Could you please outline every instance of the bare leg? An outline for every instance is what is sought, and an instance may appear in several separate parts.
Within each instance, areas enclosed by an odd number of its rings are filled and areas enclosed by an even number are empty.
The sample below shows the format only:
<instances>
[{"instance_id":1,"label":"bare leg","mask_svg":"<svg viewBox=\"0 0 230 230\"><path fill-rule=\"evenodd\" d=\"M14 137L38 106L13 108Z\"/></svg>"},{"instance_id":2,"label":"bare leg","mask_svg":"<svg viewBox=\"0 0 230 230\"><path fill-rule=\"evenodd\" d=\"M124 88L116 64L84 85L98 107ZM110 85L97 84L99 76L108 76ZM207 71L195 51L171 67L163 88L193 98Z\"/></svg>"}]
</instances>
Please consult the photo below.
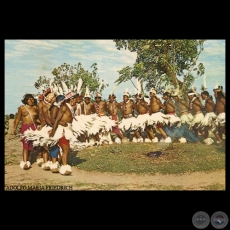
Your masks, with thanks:
<instances>
[{"instance_id":1,"label":"bare leg","mask_svg":"<svg viewBox=\"0 0 230 230\"><path fill-rule=\"evenodd\" d=\"M162 128L163 127L158 127L159 132L160 132L164 139L168 138L167 137L167 135Z\"/></svg>"},{"instance_id":2,"label":"bare leg","mask_svg":"<svg viewBox=\"0 0 230 230\"><path fill-rule=\"evenodd\" d=\"M67 165L68 155L69 151L69 147L63 144L62 147L63 152L62 155L62 163L63 165Z\"/></svg>"},{"instance_id":3,"label":"bare leg","mask_svg":"<svg viewBox=\"0 0 230 230\"><path fill-rule=\"evenodd\" d=\"M26 162L28 161L29 155L29 150L27 149L23 149L23 161Z\"/></svg>"},{"instance_id":4,"label":"bare leg","mask_svg":"<svg viewBox=\"0 0 230 230\"><path fill-rule=\"evenodd\" d=\"M222 141L218 134L218 132L214 132L214 134L218 142L221 143Z\"/></svg>"},{"instance_id":5,"label":"bare leg","mask_svg":"<svg viewBox=\"0 0 230 230\"><path fill-rule=\"evenodd\" d=\"M136 138L139 139L141 136L139 132L137 130L135 133Z\"/></svg>"},{"instance_id":6,"label":"bare leg","mask_svg":"<svg viewBox=\"0 0 230 230\"><path fill-rule=\"evenodd\" d=\"M45 164L49 159L49 155L47 151L43 152L43 158Z\"/></svg>"},{"instance_id":7,"label":"bare leg","mask_svg":"<svg viewBox=\"0 0 230 230\"><path fill-rule=\"evenodd\" d=\"M147 126L146 129L147 134L149 139L154 139L155 137L155 136L152 130L150 129L152 128Z\"/></svg>"}]
</instances>

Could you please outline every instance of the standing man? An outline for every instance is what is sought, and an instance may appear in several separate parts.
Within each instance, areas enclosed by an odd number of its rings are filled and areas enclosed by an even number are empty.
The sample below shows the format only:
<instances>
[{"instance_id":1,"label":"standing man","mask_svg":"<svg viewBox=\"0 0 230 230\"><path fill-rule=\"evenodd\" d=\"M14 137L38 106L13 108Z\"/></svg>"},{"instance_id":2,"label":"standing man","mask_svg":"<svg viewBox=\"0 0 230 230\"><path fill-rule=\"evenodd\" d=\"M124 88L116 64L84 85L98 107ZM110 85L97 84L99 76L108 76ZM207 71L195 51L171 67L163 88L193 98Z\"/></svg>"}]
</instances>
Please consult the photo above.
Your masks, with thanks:
<instances>
[{"instance_id":1,"label":"standing man","mask_svg":"<svg viewBox=\"0 0 230 230\"><path fill-rule=\"evenodd\" d=\"M194 116L192 121L191 121L189 129L191 129L195 132L195 136L198 137L198 133L200 133L202 134L201 124L202 120L203 122L204 116L202 111L204 107L200 101L199 97L197 97L195 93L191 90L188 92L188 96L190 104L190 111L192 114Z\"/></svg>"},{"instance_id":2,"label":"standing man","mask_svg":"<svg viewBox=\"0 0 230 230\"><path fill-rule=\"evenodd\" d=\"M94 109L94 113L97 114L98 118L100 122L104 122L104 124L109 124L111 120L110 120L106 114L107 112L107 106L106 102L101 100L102 95L98 92L95 95ZM98 134L97 132L95 136L96 138L96 144L105 144L107 141L109 144L113 144L110 134L111 129L112 131L112 126L110 130L106 130L105 128L106 127L102 125L100 129L99 127ZM114 124L115 126L115 121Z\"/></svg>"},{"instance_id":3,"label":"standing man","mask_svg":"<svg viewBox=\"0 0 230 230\"><path fill-rule=\"evenodd\" d=\"M94 112L94 105L92 101L91 103L91 97L90 92L88 86L86 86L86 90L85 95L83 100L83 104L82 111L83 115L88 116L92 115ZM88 131L84 131L85 135L86 142L87 140L88 142L92 147L95 143L95 140L93 139L96 139L94 135L94 134L89 133ZM89 121L88 120L88 117L86 117L85 122Z\"/></svg>"},{"instance_id":4,"label":"standing man","mask_svg":"<svg viewBox=\"0 0 230 230\"><path fill-rule=\"evenodd\" d=\"M57 129L61 129L63 133L63 135L61 139L60 137L58 144L62 149L62 165L59 170L60 173L64 175L69 175L73 172L70 165L68 165L68 158L70 146L70 140L74 137L72 127L72 123L74 115L74 111L73 109L76 105L76 94L72 92L69 92L66 96L65 94L66 103L60 106L55 122L53 126L53 130L52 128L49 133L49 137L54 137L55 133Z\"/></svg>"},{"instance_id":5,"label":"standing man","mask_svg":"<svg viewBox=\"0 0 230 230\"><path fill-rule=\"evenodd\" d=\"M59 171L59 167L60 167L59 163L61 162L61 156L60 149L58 143L55 143L49 150L49 154L51 158L52 163L50 164L50 168L53 174L54 173L58 173ZM56 100L51 106L49 109L50 113L50 119L53 127L54 124L60 107L64 101L65 97L64 95L58 95L56 98ZM65 123L60 122L64 127Z\"/></svg>"},{"instance_id":6,"label":"standing man","mask_svg":"<svg viewBox=\"0 0 230 230\"><path fill-rule=\"evenodd\" d=\"M135 142L142 142L143 140L143 139L138 131L138 128L140 127L135 127L133 123L133 121L134 123L136 118L133 115L136 108L136 105L133 100L130 99L130 95L127 89L126 88L126 92L124 92L123 97L123 102L120 102L122 115L122 120L119 125L119 127L123 127L120 129L124 131L124 136L129 139L130 139L130 132L133 131L135 136L132 141Z\"/></svg>"},{"instance_id":7,"label":"standing man","mask_svg":"<svg viewBox=\"0 0 230 230\"><path fill-rule=\"evenodd\" d=\"M38 118L38 110L37 106L34 105L34 98L32 94L25 94L22 101L23 105L18 108L18 112L17 117L15 121L14 128L14 132L16 136L16 131L19 123L21 120L21 126L20 131L22 135L27 129L37 130L36 129L36 123L35 123ZM29 140L28 139L27 141L25 137L21 139L21 140L23 148L22 155L23 159L20 164L20 167L25 170L25 169L29 169L31 167L31 163L28 160L30 152L34 149L33 146L33 142Z\"/></svg>"},{"instance_id":8,"label":"standing man","mask_svg":"<svg viewBox=\"0 0 230 230\"><path fill-rule=\"evenodd\" d=\"M176 114L180 117L181 123L180 130L176 133L173 134L176 135L177 133L177 137L181 137L180 134L189 142L200 144L199 140L198 139L193 131L189 130L189 127L194 117L193 116L188 110L189 108L189 104L184 100L178 96L178 92L175 91L171 93L171 97L173 98L175 104Z\"/></svg>"},{"instance_id":9,"label":"standing man","mask_svg":"<svg viewBox=\"0 0 230 230\"><path fill-rule=\"evenodd\" d=\"M44 118L46 126L54 127L53 126L50 116L50 110L49 110L51 106L56 100L56 96L54 92L49 92L45 97L43 103L42 110L42 114ZM44 144L43 146L45 150L43 153L43 161L42 166L41 166L43 170L45 170L49 171L52 161L51 163L51 158L49 154L47 145Z\"/></svg>"},{"instance_id":10,"label":"standing man","mask_svg":"<svg viewBox=\"0 0 230 230\"><path fill-rule=\"evenodd\" d=\"M225 96L222 90L224 89L222 88L224 87L220 86L218 88L213 90L214 92L214 96L216 99L216 106L215 111L217 116L216 123L216 124L218 128L218 132L220 139L223 139L223 133L225 136L225 121L226 123L225 116L225 104L226 106Z\"/></svg>"},{"instance_id":11,"label":"standing man","mask_svg":"<svg viewBox=\"0 0 230 230\"><path fill-rule=\"evenodd\" d=\"M45 96L52 92L51 91L49 87L48 89L43 92L43 94L39 95L38 100L39 98L38 109L40 123L37 127L37 130L40 131L46 124L46 122L43 113L43 106L45 106L45 101L44 103ZM37 165L40 167L41 167L44 161L43 157L45 158L47 154L47 150L42 146L40 146L37 148L38 154L36 161Z\"/></svg>"},{"instance_id":12,"label":"standing man","mask_svg":"<svg viewBox=\"0 0 230 230\"><path fill-rule=\"evenodd\" d=\"M170 143L171 142L171 138L167 136L167 135L163 129L163 125L164 125L169 122L167 120L168 117L160 111L161 109L164 110L165 108L165 107L162 103L160 99L156 96L156 90L153 88L151 88L150 93L150 112L151 118L155 121L156 125L156 126L158 130L162 136L163 137L161 141L162 142Z\"/></svg>"},{"instance_id":13,"label":"standing man","mask_svg":"<svg viewBox=\"0 0 230 230\"><path fill-rule=\"evenodd\" d=\"M203 121L201 123L201 128L203 128L202 133L205 139L209 137L209 131L211 131L215 136L217 140L217 144L218 143L222 142L218 134L218 129L215 121L217 117L214 111L215 111L215 104L212 98L207 91L203 91L201 94L201 98L205 101L204 109L203 110L205 114L204 117ZM205 140L204 141L205 143Z\"/></svg>"},{"instance_id":14,"label":"standing man","mask_svg":"<svg viewBox=\"0 0 230 230\"><path fill-rule=\"evenodd\" d=\"M106 102L108 114L110 119L114 120L116 124L116 126L112 127L112 132L116 134L120 140L119 142L116 138L115 141L116 142L120 143L123 142L127 142L127 141L124 137L118 126L118 120L119 122L118 116L117 114L119 109L121 109L121 105L116 101L116 97L113 93L112 96L110 93L109 97L109 101L107 102Z\"/></svg>"},{"instance_id":15,"label":"standing man","mask_svg":"<svg viewBox=\"0 0 230 230\"><path fill-rule=\"evenodd\" d=\"M171 96L169 92L165 92L164 94L163 92L163 99L165 100L163 104L164 106L164 113L168 115L170 118L169 122L170 126L180 126L181 124L181 120L176 114L176 108L175 104L171 98Z\"/></svg>"},{"instance_id":16,"label":"standing man","mask_svg":"<svg viewBox=\"0 0 230 230\"><path fill-rule=\"evenodd\" d=\"M135 96L136 102L136 110L138 113L137 119L141 121L143 123L144 121L145 126L143 131L147 133L148 137L149 138L145 138L144 142L154 142L155 138L155 136L153 132L152 127L151 125L148 125L148 119L150 111L150 109L147 103L142 96L142 94L138 94L138 92ZM147 118L146 116L147 114Z\"/></svg>"}]
</instances>

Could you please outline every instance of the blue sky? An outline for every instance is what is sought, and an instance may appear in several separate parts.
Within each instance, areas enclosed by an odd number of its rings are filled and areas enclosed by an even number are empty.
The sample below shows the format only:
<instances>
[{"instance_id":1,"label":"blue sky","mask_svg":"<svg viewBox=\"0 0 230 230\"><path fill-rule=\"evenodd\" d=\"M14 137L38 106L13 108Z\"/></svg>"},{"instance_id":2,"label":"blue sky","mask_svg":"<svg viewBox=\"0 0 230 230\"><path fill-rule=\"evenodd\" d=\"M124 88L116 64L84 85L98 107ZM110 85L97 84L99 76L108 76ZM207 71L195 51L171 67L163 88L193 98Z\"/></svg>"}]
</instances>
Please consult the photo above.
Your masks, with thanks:
<instances>
[{"instance_id":1,"label":"blue sky","mask_svg":"<svg viewBox=\"0 0 230 230\"><path fill-rule=\"evenodd\" d=\"M133 67L137 55L127 50L116 50L115 43L111 40L5 40L5 114L16 113L18 108L22 103L23 94L30 93L35 94L39 91L33 86L40 76L45 76L48 78L53 78L52 71L55 68L65 63L72 65L78 64L80 62L85 70L92 72L91 64L97 63L97 71L99 78L109 85L102 93L102 99L107 98L115 85L114 81L120 76L117 71L127 66ZM208 40L204 42L204 50L199 57L198 62L202 62L205 67L205 72L207 85L207 89L212 96L213 94L213 89L216 84L222 85L225 93L226 57L226 40ZM126 82L121 84L116 88L115 92L118 102L122 101L123 93L127 87L131 95L136 92L131 82ZM200 88L203 83L203 77L198 77L194 84L200 94Z\"/></svg>"}]
</instances>

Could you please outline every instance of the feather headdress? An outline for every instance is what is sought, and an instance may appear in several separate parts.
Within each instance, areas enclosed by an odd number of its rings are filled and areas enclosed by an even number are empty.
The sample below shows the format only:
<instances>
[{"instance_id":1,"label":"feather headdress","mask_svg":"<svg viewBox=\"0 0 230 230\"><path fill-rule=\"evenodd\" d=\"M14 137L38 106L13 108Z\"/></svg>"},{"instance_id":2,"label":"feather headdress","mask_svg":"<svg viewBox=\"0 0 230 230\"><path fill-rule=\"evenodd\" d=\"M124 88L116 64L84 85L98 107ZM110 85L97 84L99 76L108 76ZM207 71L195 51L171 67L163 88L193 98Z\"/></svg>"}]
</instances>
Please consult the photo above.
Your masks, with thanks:
<instances>
[{"instance_id":1,"label":"feather headdress","mask_svg":"<svg viewBox=\"0 0 230 230\"><path fill-rule=\"evenodd\" d=\"M81 89L83 82L81 78L80 77L78 81L77 92L79 94L81 94Z\"/></svg>"},{"instance_id":2,"label":"feather headdress","mask_svg":"<svg viewBox=\"0 0 230 230\"><path fill-rule=\"evenodd\" d=\"M87 98L85 97L91 98L89 88L90 87L86 86L85 96L83 97Z\"/></svg>"},{"instance_id":3,"label":"feather headdress","mask_svg":"<svg viewBox=\"0 0 230 230\"><path fill-rule=\"evenodd\" d=\"M130 97L130 92L129 94L128 89L127 87L123 95L123 96L127 96Z\"/></svg>"},{"instance_id":4,"label":"feather headdress","mask_svg":"<svg viewBox=\"0 0 230 230\"><path fill-rule=\"evenodd\" d=\"M103 85L103 80L102 80L99 85L98 90L95 95L95 97L102 97L101 93L100 93L102 85Z\"/></svg>"},{"instance_id":5,"label":"feather headdress","mask_svg":"<svg viewBox=\"0 0 230 230\"><path fill-rule=\"evenodd\" d=\"M114 93L119 84L116 84L110 93L110 95L114 95Z\"/></svg>"},{"instance_id":6,"label":"feather headdress","mask_svg":"<svg viewBox=\"0 0 230 230\"><path fill-rule=\"evenodd\" d=\"M141 83L137 78L137 86L136 84L137 89L137 93L138 95L141 94Z\"/></svg>"}]
</instances>

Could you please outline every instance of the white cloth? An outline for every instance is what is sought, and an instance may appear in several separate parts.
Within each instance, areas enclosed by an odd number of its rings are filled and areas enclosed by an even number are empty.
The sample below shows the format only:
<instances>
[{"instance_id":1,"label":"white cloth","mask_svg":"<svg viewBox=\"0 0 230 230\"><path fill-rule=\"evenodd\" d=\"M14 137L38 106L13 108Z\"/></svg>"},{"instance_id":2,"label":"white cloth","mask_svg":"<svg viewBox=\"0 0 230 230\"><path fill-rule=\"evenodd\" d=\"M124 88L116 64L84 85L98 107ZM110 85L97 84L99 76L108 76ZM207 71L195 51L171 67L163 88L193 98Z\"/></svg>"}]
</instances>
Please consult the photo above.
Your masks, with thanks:
<instances>
[{"instance_id":1,"label":"white cloth","mask_svg":"<svg viewBox=\"0 0 230 230\"><path fill-rule=\"evenodd\" d=\"M201 123L201 127L202 129L207 128L211 131L214 131L216 127L216 123L215 121L217 117L215 113L214 112L210 112L205 114L204 118Z\"/></svg>"},{"instance_id":2,"label":"white cloth","mask_svg":"<svg viewBox=\"0 0 230 230\"><path fill-rule=\"evenodd\" d=\"M221 127L225 126L226 119L225 118L225 112L224 112L222 113L221 113L217 116L216 123L217 126L223 126Z\"/></svg>"},{"instance_id":3,"label":"white cloth","mask_svg":"<svg viewBox=\"0 0 230 230\"><path fill-rule=\"evenodd\" d=\"M204 117L203 113L197 113L199 114L195 114L193 120L191 121L190 128L192 128L192 127L196 129L200 128L201 124L202 120L203 122Z\"/></svg>"}]
</instances>

